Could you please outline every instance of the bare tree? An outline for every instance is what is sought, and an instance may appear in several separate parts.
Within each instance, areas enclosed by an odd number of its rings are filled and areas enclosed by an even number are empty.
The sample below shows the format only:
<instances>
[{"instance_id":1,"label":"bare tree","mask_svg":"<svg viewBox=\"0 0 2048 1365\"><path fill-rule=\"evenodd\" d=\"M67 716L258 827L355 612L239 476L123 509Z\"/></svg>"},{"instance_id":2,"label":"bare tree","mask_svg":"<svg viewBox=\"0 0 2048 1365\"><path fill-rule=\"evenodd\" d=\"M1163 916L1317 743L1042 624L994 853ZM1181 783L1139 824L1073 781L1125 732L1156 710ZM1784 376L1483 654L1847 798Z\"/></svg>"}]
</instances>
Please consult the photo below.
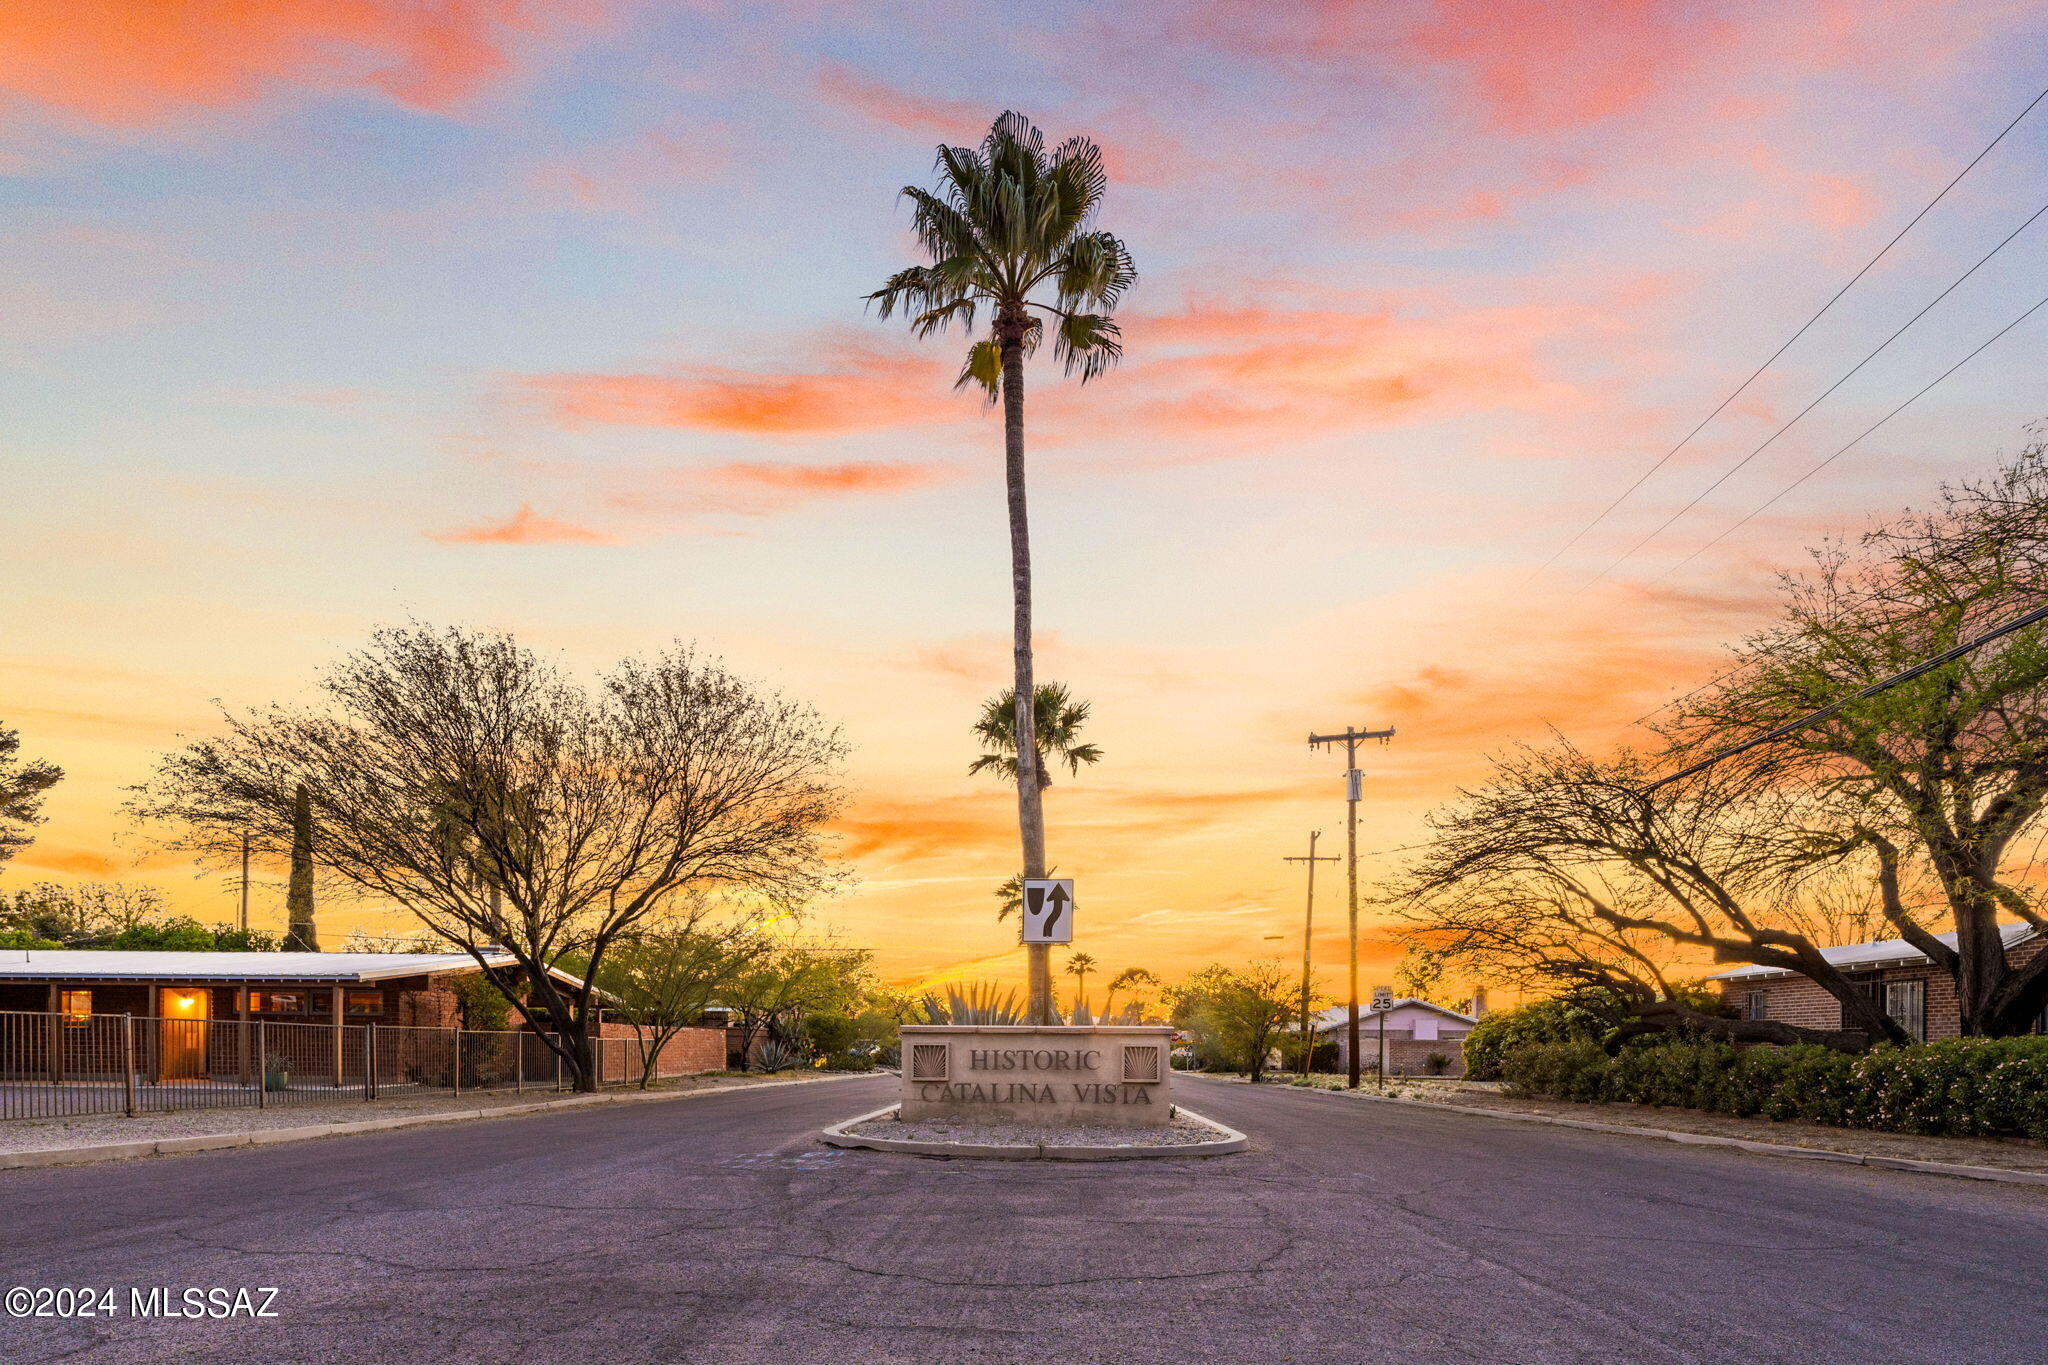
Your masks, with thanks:
<instances>
[{"instance_id":1,"label":"bare tree","mask_svg":"<svg viewBox=\"0 0 2048 1365\"><path fill-rule=\"evenodd\" d=\"M324 705L226 714L225 733L165 756L154 780L137 793L136 813L175 826L170 844L219 857L237 849L244 828L267 850L291 848L296 792L308 792L320 836L310 846L314 862L359 892L404 905L431 931L478 957L493 946L512 954L526 990L512 1001L525 1020L548 1035L579 1089L594 1089L593 986L613 945L682 894L737 887L770 904L795 908L822 888L821 828L841 804L834 775L845 748L812 709L760 690L686 648L616 666L592 692L503 633L412 626L382 630L323 679ZM581 983L569 986L549 970L571 953L586 967Z\"/></svg>"},{"instance_id":2,"label":"bare tree","mask_svg":"<svg viewBox=\"0 0 2048 1365\"><path fill-rule=\"evenodd\" d=\"M1803 836L1798 807L1718 770L1646 793L1658 766L1631 752L1600 762L1561 741L1545 749L1522 748L1497 761L1491 781L1430 818L1436 834L1395 893L1420 942L1438 957L1477 976L1532 990L1608 989L1620 997L1637 1023L1629 1032L1678 1026L1737 1040L1820 1043L1853 1052L1876 1040L1908 1041L1905 1031L1823 956L1808 921L1793 853ZM1843 1029L1814 1031L1775 1021L1730 1020L1694 1007L1674 967L1704 955L1725 963L1758 963L1804 974L1842 1003Z\"/></svg>"},{"instance_id":3,"label":"bare tree","mask_svg":"<svg viewBox=\"0 0 2048 1365\"><path fill-rule=\"evenodd\" d=\"M21 743L18 731L0 725L0 863L4 863L32 841L28 829L42 820L41 805L44 795L64 777L63 769L43 760L22 760L19 756Z\"/></svg>"}]
</instances>

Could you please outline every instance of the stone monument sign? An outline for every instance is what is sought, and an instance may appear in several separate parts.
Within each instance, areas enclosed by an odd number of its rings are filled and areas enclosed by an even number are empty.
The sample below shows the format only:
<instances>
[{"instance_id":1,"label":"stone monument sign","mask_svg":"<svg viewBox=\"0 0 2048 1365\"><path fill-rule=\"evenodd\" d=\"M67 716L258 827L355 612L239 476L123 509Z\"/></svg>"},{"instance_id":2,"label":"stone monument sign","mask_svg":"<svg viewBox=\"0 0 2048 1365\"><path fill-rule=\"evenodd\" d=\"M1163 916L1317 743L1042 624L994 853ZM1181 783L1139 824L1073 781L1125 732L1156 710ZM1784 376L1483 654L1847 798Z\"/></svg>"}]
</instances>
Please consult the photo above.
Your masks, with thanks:
<instances>
[{"instance_id":1,"label":"stone monument sign","mask_svg":"<svg viewBox=\"0 0 2048 1365\"><path fill-rule=\"evenodd\" d=\"M1052 1123L1141 1127L1165 1125L1172 1116L1171 1029L1164 1026L1114 1025L1082 1026L905 1025L901 1030L902 1084L901 1118L909 1123L937 1118L981 1122Z\"/></svg>"}]
</instances>

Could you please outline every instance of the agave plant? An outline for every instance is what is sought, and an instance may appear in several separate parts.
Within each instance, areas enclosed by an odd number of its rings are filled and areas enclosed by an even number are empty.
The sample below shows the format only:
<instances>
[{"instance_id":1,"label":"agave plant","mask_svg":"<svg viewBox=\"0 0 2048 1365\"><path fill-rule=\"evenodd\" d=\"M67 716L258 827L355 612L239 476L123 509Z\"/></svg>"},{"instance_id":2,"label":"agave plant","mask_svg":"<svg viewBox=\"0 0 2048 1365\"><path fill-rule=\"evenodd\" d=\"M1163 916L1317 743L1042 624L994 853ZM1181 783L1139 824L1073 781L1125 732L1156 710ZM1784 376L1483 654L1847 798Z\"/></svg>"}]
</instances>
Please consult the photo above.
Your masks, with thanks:
<instances>
[{"instance_id":1,"label":"agave plant","mask_svg":"<svg viewBox=\"0 0 2048 1365\"><path fill-rule=\"evenodd\" d=\"M1020 1005L1016 990L1002 988L990 982L976 982L967 986L964 991L959 987L950 987L944 1000L929 992L922 996L921 1011L925 1022L933 1024L976 1025L1020 1025L1029 1022L1026 1009ZM1051 1022L1057 1024L1061 1022L1055 1012Z\"/></svg>"},{"instance_id":2,"label":"agave plant","mask_svg":"<svg viewBox=\"0 0 2048 1365\"><path fill-rule=\"evenodd\" d=\"M798 1049L771 1038L763 1042L755 1054L754 1068L759 1071L774 1072L798 1066L803 1062L803 1055Z\"/></svg>"}]
</instances>

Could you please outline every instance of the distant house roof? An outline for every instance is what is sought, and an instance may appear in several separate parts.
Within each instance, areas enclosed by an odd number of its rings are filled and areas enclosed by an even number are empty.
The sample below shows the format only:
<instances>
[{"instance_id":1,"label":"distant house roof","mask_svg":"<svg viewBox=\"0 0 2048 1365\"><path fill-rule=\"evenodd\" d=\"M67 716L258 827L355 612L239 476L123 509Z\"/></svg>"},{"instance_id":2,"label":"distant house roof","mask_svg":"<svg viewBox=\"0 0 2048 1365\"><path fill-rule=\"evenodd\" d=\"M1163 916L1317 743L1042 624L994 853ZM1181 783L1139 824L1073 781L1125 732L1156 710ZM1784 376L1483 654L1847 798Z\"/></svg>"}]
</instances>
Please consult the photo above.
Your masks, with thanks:
<instances>
[{"instance_id":1,"label":"distant house roof","mask_svg":"<svg viewBox=\"0 0 2048 1365\"><path fill-rule=\"evenodd\" d=\"M1417 998L1407 997L1393 1001L1386 1012L1391 1014L1405 1008L1418 1008L1467 1025L1476 1024L1477 1018ZM1319 1033L1338 1026L1348 1025L1348 1006L1340 1005L1323 1010L1314 1016L1314 1029ZM1361 1008L1359 1017L1363 1025L1378 1018L1378 1012L1367 1008Z\"/></svg>"},{"instance_id":2,"label":"distant house roof","mask_svg":"<svg viewBox=\"0 0 2048 1365\"><path fill-rule=\"evenodd\" d=\"M1914 966L1926 964L1931 960L1904 939L1889 939L1820 949L1821 955L1830 964L1846 971L1867 970L1888 966ZM1746 965L1711 975L1707 980L1736 981L1788 977L1796 974L1786 969L1760 965ZM2010 948L2034 936L2038 931L2022 922L1999 926L2004 947ZM1936 935L1938 940L1953 948L1959 938L1955 931Z\"/></svg>"},{"instance_id":3,"label":"distant house roof","mask_svg":"<svg viewBox=\"0 0 2048 1365\"><path fill-rule=\"evenodd\" d=\"M0 950L0 980L137 980L186 982L272 981L362 983L477 968L476 960L466 953L220 952L189 951L49 950ZM482 955L491 967L513 965L515 958L503 949L486 949Z\"/></svg>"}]
</instances>

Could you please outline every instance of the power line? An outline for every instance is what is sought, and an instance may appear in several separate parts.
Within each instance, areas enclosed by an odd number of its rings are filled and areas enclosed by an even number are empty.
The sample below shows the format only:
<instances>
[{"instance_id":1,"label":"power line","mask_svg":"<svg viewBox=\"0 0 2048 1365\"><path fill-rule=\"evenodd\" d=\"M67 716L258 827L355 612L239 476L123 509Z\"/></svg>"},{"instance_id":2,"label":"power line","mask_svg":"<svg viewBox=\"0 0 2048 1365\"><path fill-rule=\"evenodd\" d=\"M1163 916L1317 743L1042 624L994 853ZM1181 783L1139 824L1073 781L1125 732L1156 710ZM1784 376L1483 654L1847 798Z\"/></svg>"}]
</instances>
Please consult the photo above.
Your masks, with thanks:
<instances>
[{"instance_id":1,"label":"power line","mask_svg":"<svg viewBox=\"0 0 2048 1365\"><path fill-rule=\"evenodd\" d=\"M2048 99L2048 88L2044 88L2026 107L1968 162L1960 171L1810 318L1692 429L1532 573L1526 583L1540 576L1671 460L1813 326L1909 232L2044 99Z\"/></svg>"},{"instance_id":2,"label":"power line","mask_svg":"<svg viewBox=\"0 0 2048 1365\"><path fill-rule=\"evenodd\" d=\"M2048 618L2048 605L2044 605L1845 697L1821 707L1651 783L1640 789L1643 795L1702 771L1727 759L1774 741L1833 715L1852 703L1869 698L1919 677L1998 639Z\"/></svg>"},{"instance_id":3,"label":"power line","mask_svg":"<svg viewBox=\"0 0 2048 1365\"><path fill-rule=\"evenodd\" d=\"M1632 722L1631 726L1640 726L1651 718L1700 694L1740 672L1754 666L1759 660L1759 656L1744 660L1717 674L1685 693L1653 708Z\"/></svg>"},{"instance_id":4,"label":"power line","mask_svg":"<svg viewBox=\"0 0 2048 1365\"><path fill-rule=\"evenodd\" d=\"M2048 304L2047 295L2031 307L1869 427L1768 499L1659 575L1657 582L1684 567L1741 527L1776 504L1872 434L2034 314Z\"/></svg>"},{"instance_id":5,"label":"power line","mask_svg":"<svg viewBox=\"0 0 2048 1365\"><path fill-rule=\"evenodd\" d=\"M1654 530L1647 534L1578 590L1593 586L1670 528L1781 437L1793 426L1873 360L2048 211L2048 204L2044 204L1876 347L1750 452L1728 469Z\"/></svg>"}]
</instances>

